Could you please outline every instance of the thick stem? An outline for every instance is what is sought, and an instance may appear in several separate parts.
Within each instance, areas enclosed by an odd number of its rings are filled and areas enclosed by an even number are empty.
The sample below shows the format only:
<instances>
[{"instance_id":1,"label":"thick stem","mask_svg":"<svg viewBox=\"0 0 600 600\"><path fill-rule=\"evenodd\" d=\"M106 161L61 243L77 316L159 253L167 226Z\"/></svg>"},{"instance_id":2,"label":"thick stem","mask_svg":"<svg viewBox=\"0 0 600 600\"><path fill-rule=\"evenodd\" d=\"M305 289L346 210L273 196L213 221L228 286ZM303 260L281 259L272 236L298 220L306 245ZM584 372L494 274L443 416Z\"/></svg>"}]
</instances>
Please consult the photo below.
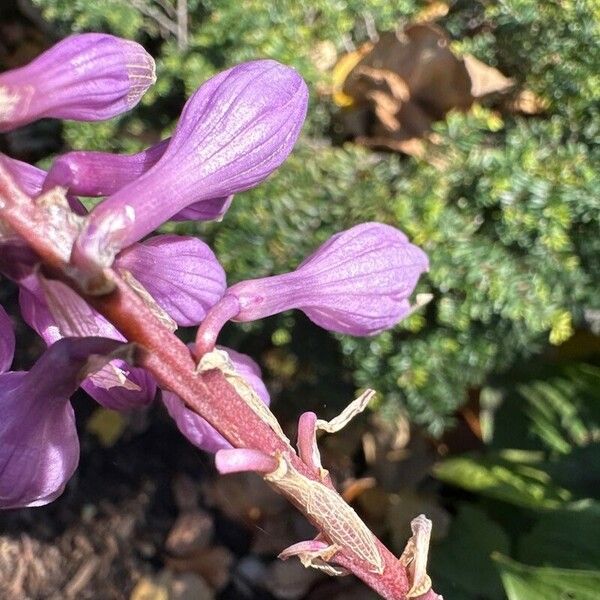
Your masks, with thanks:
<instances>
[{"instance_id":1,"label":"thick stem","mask_svg":"<svg viewBox=\"0 0 600 600\"><path fill-rule=\"evenodd\" d=\"M156 319L143 302L114 271L107 269L105 275L115 287L109 294L92 296L84 293L65 260L64 253L54 246L54 238L43 236L47 228L46 215L14 185L10 177L0 166L0 218L22 236L38 254L41 262L59 278L71 287L111 322L130 342L134 342L143 348L137 363L152 373L161 387L171 390L180 396L189 408L205 419L223 435L234 447L257 450L271 457L283 457L298 475L297 480L306 482L309 489L312 482L324 483L318 477L268 424L262 421L219 370L213 369L200 374L196 372L195 363L186 346ZM404 600L410 587L406 570L386 547L369 532L381 558L382 568L377 572L349 548L341 548L332 559L351 571L387 600ZM311 503L272 481L271 485L280 493L288 498L309 520L325 538L331 541L328 531L331 524L321 511L317 511ZM436 594L428 592L425 596L430 600L437 598Z\"/></svg>"}]
</instances>

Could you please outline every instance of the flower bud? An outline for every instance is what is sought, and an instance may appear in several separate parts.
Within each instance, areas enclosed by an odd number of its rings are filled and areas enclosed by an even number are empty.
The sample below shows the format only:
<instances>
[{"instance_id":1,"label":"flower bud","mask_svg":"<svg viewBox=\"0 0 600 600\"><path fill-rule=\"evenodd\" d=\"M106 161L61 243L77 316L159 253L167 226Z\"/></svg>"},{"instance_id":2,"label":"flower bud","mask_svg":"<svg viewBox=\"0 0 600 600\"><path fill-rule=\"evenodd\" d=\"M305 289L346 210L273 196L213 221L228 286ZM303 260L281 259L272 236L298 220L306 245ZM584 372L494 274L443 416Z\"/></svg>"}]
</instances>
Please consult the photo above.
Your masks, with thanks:
<instances>
[{"instance_id":1,"label":"flower bud","mask_svg":"<svg viewBox=\"0 0 600 600\"><path fill-rule=\"evenodd\" d=\"M155 68L153 58L137 43L106 34L87 33L68 37L51 48L23 67L0 74L0 132L8 131L44 117L49 117L89 121L109 119L130 109L137 104L143 94L155 80Z\"/></svg>"},{"instance_id":2,"label":"flower bud","mask_svg":"<svg viewBox=\"0 0 600 600\"><path fill-rule=\"evenodd\" d=\"M95 207L76 245L73 257L78 262L103 266L111 264L114 257L121 249L140 239L190 205L218 198L224 198L257 185L276 169L289 154L298 136L307 109L307 89L303 80L295 71L272 60L260 60L239 65L214 77L201 86L186 104L166 151L154 167Z\"/></svg>"},{"instance_id":3,"label":"flower bud","mask_svg":"<svg viewBox=\"0 0 600 600\"><path fill-rule=\"evenodd\" d=\"M365 223L333 236L294 271L286 274L240 282L229 288L221 301L211 309L198 333L199 355L207 350L224 320L249 321L259 319L294 308L302 310L314 323L330 331L358 336L372 335L392 327L411 312L409 299L421 274L428 270L428 258L421 249L411 244L403 233L393 227L378 223ZM223 319L219 319L219 313L223 313Z\"/></svg>"},{"instance_id":4,"label":"flower bud","mask_svg":"<svg viewBox=\"0 0 600 600\"><path fill-rule=\"evenodd\" d=\"M168 146L170 139L168 138L136 154L129 155L95 151L74 151L59 156L52 165L43 184L44 191L59 186L66 188L71 194L90 197L109 196L139 177L156 164ZM222 198L215 198L193 204L174 216L171 220L211 220L221 218L229 207L232 196Z\"/></svg>"},{"instance_id":5,"label":"flower bud","mask_svg":"<svg viewBox=\"0 0 600 600\"><path fill-rule=\"evenodd\" d=\"M195 326L204 319L207 312L222 296L226 288L226 274L211 249L203 241L191 236L159 235L150 238L138 244L134 244L122 252L114 263L118 271L126 269L140 282L155 300L177 324L184 326Z\"/></svg>"}]
</instances>

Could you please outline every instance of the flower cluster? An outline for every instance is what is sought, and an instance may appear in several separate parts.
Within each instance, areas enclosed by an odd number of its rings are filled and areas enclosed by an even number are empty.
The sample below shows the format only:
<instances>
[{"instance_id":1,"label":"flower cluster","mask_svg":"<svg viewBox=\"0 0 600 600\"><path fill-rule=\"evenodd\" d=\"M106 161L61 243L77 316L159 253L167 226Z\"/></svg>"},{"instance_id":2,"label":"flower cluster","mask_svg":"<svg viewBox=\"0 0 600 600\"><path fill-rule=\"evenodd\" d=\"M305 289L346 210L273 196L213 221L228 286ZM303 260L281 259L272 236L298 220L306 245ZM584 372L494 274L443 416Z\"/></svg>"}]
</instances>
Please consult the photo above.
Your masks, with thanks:
<instances>
[{"instance_id":1,"label":"flower cluster","mask_svg":"<svg viewBox=\"0 0 600 600\"><path fill-rule=\"evenodd\" d=\"M292 272L227 286L225 274L212 250L196 237L150 234L167 220L209 220L223 217L236 194L257 185L279 167L294 147L306 114L308 95L305 83L295 71L272 60L258 60L233 67L204 82L185 104L173 136L138 154L128 156L75 150L58 157L47 172L0 154L0 172L8 173L23 193L40 205L58 191L67 200L74 236L67 238L67 258L74 269L90 272L111 268L139 295L166 327L199 326L197 342L189 351L196 359L214 349L219 331L227 320L249 321L291 309L301 309L313 322L327 330L355 335L371 335L394 326L411 311L409 299L421 274L428 269L428 258L397 229L377 222L358 225L331 238ZM124 336L72 289L40 268L38 256L3 219L0 209L0 273L18 283L21 315L49 347L29 372L10 372L15 341L10 317L0 309L0 508L41 505L58 497L77 466L79 447L69 396L80 386L103 407L127 411L153 403L157 393L184 435L197 446L212 452L230 447L225 439L169 389L160 390L150 372L133 365ZM154 80L154 62L139 45L107 35L85 34L67 38L26 66L0 75L0 131L7 131L42 117L90 120L108 119L134 106ZM224 349L235 368L266 405L270 399L255 361L230 349ZM103 197L90 213L78 200L78 195Z\"/></svg>"}]
</instances>

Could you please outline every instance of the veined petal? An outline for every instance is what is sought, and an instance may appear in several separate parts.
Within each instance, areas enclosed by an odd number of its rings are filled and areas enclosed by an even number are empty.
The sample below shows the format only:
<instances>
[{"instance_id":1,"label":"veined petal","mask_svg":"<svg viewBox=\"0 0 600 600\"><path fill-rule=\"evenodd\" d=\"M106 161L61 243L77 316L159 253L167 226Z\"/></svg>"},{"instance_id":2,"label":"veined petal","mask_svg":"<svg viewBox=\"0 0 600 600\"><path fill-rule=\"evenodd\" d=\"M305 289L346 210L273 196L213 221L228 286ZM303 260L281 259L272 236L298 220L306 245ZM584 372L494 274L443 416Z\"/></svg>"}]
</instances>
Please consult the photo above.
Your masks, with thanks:
<instances>
[{"instance_id":1,"label":"veined petal","mask_svg":"<svg viewBox=\"0 0 600 600\"><path fill-rule=\"evenodd\" d=\"M414 289L421 274L428 270L428 259L423 251L410 243L402 232L390 226L378 223L365 223L333 236L291 273L241 282L228 289L224 298L232 296L238 299L240 310L233 321L250 321L295 308L302 310L314 322L327 330L354 335L371 335L393 326L412 311L408 299Z\"/></svg>"},{"instance_id":2,"label":"veined petal","mask_svg":"<svg viewBox=\"0 0 600 600\"><path fill-rule=\"evenodd\" d=\"M99 336L124 342L123 336L108 322L67 286L57 281L45 281L43 287L35 275L21 282L19 301L23 318L44 340L48 346L65 337L76 337ZM129 410L146 406L152 402L156 393L156 384L152 376L143 369L131 366L122 360L117 359L83 381L81 385L89 395L104 407L115 410Z\"/></svg>"},{"instance_id":3,"label":"veined petal","mask_svg":"<svg viewBox=\"0 0 600 600\"><path fill-rule=\"evenodd\" d=\"M208 309L220 299L226 288L225 273L212 251L204 242L192 236L159 235L132 246L120 254L116 262L116 268L129 270L138 281L142 284L158 303L180 326L193 326L203 320Z\"/></svg>"},{"instance_id":4,"label":"veined petal","mask_svg":"<svg viewBox=\"0 0 600 600\"><path fill-rule=\"evenodd\" d=\"M0 74L0 132L8 131L44 117L50 117L88 121L108 119L128 110L137 104L143 94L155 80L155 70L154 61L139 44L106 34L86 33L68 37L39 56L26 66Z\"/></svg>"},{"instance_id":5,"label":"veined petal","mask_svg":"<svg viewBox=\"0 0 600 600\"><path fill-rule=\"evenodd\" d=\"M0 509L47 504L60 495L77 466L79 458L79 445L73 411L69 399L91 365L88 361L90 355L108 355L122 345L117 341L100 338L64 339L51 346L37 362L29 372L11 372L0 375L0 410L2 414L0 421Z\"/></svg>"},{"instance_id":6,"label":"veined petal","mask_svg":"<svg viewBox=\"0 0 600 600\"><path fill-rule=\"evenodd\" d=\"M260 60L239 65L214 77L201 86L185 106L177 127L163 156L150 170L94 208L75 248L74 258L83 263L108 266L120 250L145 236L190 205L225 197L255 186L273 172L288 156L297 138L306 113L308 93L305 83L295 71L272 60Z\"/></svg>"},{"instance_id":7,"label":"veined petal","mask_svg":"<svg viewBox=\"0 0 600 600\"><path fill-rule=\"evenodd\" d=\"M1 305L0 306L0 374L3 373L9 369L13 361L15 346L15 337L12 323L10 318Z\"/></svg>"},{"instance_id":8,"label":"veined petal","mask_svg":"<svg viewBox=\"0 0 600 600\"><path fill-rule=\"evenodd\" d=\"M199 448L208 452L214 453L221 449L231 448L230 444L210 425L202 418L194 412L188 409L182 400L175 393L163 390L162 398L169 414L175 421L182 434L193 444ZM266 405L270 405L270 398L267 390L261 378L260 368L253 359L246 355L225 347L218 347L227 352L237 372L246 379L257 394Z\"/></svg>"}]
</instances>

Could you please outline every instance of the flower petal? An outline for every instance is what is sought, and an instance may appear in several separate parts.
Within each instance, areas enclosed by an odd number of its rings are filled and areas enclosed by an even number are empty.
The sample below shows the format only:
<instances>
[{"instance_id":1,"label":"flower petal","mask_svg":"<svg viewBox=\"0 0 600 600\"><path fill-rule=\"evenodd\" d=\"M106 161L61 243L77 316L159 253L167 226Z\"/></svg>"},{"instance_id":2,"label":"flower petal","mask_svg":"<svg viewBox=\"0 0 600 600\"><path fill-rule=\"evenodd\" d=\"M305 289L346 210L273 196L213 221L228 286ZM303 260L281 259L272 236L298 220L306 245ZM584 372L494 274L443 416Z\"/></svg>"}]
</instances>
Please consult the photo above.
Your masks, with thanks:
<instances>
[{"instance_id":1,"label":"flower petal","mask_svg":"<svg viewBox=\"0 0 600 600\"><path fill-rule=\"evenodd\" d=\"M210 425L200 416L186 407L183 401L175 393L163 390L162 398L169 414L175 421L182 434L193 444L199 448L208 452L214 453L221 449L231 448L230 444ZM237 372L245 378L266 405L270 405L270 398L267 390L261 378L260 368L252 358L229 348L218 347L227 352Z\"/></svg>"},{"instance_id":2,"label":"flower petal","mask_svg":"<svg viewBox=\"0 0 600 600\"><path fill-rule=\"evenodd\" d=\"M0 132L8 131L44 117L50 117L88 121L108 119L124 112L136 105L143 94L155 80L155 70L154 61L139 44L105 34L88 33L69 36L39 56L26 66L0 74Z\"/></svg>"},{"instance_id":3,"label":"flower petal","mask_svg":"<svg viewBox=\"0 0 600 600\"><path fill-rule=\"evenodd\" d=\"M77 466L79 458L79 446L73 410L68 398L79 386L81 373L86 367L90 355L106 355L117 349L120 343L102 338L62 339L47 350L29 372L11 372L0 375L0 408L2 415L0 422L0 509L47 504L60 495Z\"/></svg>"},{"instance_id":4,"label":"flower petal","mask_svg":"<svg viewBox=\"0 0 600 600\"><path fill-rule=\"evenodd\" d=\"M3 373L9 369L13 361L15 346L15 339L12 322L2 306L0 304L0 373Z\"/></svg>"},{"instance_id":5,"label":"flower petal","mask_svg":"<svg viewBox=\"0 0 600 600\"><path fill-rule=\"evenodd\" d=\"M115 328L69 288L60 282L44 280L43 288L37 276L32 276L21 282L20 299L21 312L24 319L44 340L49 345L67 336L85 337L90 336L99 336L122 341L123 337ZM122 360L114 360L96 373L85 379L81 385L89 395L104 407L115 410L129 410L146 406L152 402L156 393L156 384L152 376L143 369L130 366Z\"/></svg>"},{"instance_id":6,"label":"flower petal","mask_svg":"<svg viewBox=\"0 0 600 600\"><path fill-rule=\"evenodd\" d=\"M132 246L120 254L116 262L117 269L127 269L141 283L157 302L179 325L186 326L196 325L203 320L208 309L220 299L226 288L225 273L212 251L204 242L192 236L159 235Z\"/></svg>"},{"instance_id":7,"label":"flower petal","mask_svg":"<svg viewBox=\"0 0 600 600\"><path fill-rule=\"evenodd\" d=\"M153 168L94 208L76 246L74 257L83 264L110 265L117 252L143 237L190 205L227 196L254 187L274 171L288 156L297 138L305 116L308 96L305 83L295 71L272 60L260 60L239 65L212 78L199 88L186 105L166 151Z\"/></svg>"}]
</instances>

